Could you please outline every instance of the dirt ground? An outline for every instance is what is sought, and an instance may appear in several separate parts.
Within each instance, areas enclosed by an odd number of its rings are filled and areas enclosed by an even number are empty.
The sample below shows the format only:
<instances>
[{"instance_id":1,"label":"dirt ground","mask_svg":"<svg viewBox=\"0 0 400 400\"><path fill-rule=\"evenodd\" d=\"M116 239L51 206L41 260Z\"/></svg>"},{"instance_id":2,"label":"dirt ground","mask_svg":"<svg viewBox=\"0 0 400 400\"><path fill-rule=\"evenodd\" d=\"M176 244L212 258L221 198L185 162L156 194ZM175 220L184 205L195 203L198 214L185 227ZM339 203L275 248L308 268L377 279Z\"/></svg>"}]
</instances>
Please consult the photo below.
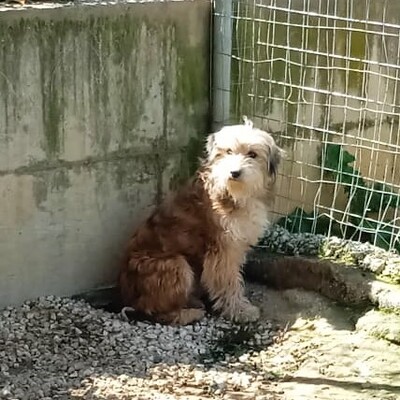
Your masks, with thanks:
<instances>
[{"instance_id":1,"label":"dirt ground","mask_svg":"<svg viewBox=\"0 0 400 400\"><path fill-rule=\"evenodd\" d=\"M288 400L309 400L313 399L324 400L340 400L347 399L368 400L372 399L389 400L400 399L400 346L382 339L376 338L356 329L356 323L366 310L360 310L342 307L313 292L296 289L277 291L257 285L250 285L251 296L262 309L263 318L273 321L286 328L286 332L277 343L269 347L264 362L263 369L268 370L275 379L275 390Z\"/></svg>"}]
</instances>

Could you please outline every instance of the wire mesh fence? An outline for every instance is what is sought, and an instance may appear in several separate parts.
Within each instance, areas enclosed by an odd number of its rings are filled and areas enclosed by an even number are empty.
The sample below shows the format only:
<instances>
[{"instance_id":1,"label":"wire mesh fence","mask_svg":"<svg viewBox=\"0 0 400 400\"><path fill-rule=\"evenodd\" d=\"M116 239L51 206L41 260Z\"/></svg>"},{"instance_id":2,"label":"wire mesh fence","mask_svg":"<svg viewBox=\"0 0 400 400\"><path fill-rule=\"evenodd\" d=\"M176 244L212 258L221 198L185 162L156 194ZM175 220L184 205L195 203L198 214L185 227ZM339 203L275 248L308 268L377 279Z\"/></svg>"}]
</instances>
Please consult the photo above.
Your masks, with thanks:
<instances>
[{"instance_id":1,"label":"wire mesh fence","mask_svg":"<svg viewBox=\"0 0 400 400\"><path fill-rule=\"evenodd\" d=\"M215 20L229 18L232 48L220 49L230 60L230 75L229 96L225 97L229 104L229 122L237 121L242 114L251 117L257 125L270 131L286 151L286 158L278 183L278 199L274 213L280 223L293 232L312 232L370 242L384 248L400 251L400 3L396 0L238 0L224 1L232 4L227 15L216 8ZM213 90L218 89L218 76Z\"/></svg>"}]
</instances>

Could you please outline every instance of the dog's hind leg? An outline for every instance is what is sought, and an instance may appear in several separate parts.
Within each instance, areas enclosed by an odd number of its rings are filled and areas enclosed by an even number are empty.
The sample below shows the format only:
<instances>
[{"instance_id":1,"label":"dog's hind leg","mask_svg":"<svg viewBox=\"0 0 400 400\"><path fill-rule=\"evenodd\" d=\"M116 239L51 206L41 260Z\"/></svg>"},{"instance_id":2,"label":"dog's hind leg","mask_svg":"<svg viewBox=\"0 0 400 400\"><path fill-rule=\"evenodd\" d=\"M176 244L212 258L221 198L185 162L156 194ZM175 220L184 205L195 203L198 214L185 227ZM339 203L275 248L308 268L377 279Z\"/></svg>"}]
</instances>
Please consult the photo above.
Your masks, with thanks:
<instances>
[{"instance_id":1,"label":"dog's hind leg","mask_svg":"<svg viewBox=\"0 0 400 400\"><path fill-rule=\"evenodd\" d=\"M206 310L199 308L185 308L187 309L182 309L178 311L165 314L161 314L156 317L161 322L174 325L186 325L201 320L205 316Z\"/></svg>"},{"instance_id":2,"label":"dog's hind leg","mask_svg":"<svg viewBox=\"0 0 400 400\"><path fill-rule=\"evenodd\" d=\"M206 314L204 310L193 305L191 300L194 292L194 274L191 267L183 256L175 256L173 257L144 255L136 253L131 255L128 265L122 272L120 278L121 293L124 300L125 305L133 308L137 311L148 315L151 320L158 321L163 323L180 324L187 324L202 318Z\"/></svg>"}]
</instances>

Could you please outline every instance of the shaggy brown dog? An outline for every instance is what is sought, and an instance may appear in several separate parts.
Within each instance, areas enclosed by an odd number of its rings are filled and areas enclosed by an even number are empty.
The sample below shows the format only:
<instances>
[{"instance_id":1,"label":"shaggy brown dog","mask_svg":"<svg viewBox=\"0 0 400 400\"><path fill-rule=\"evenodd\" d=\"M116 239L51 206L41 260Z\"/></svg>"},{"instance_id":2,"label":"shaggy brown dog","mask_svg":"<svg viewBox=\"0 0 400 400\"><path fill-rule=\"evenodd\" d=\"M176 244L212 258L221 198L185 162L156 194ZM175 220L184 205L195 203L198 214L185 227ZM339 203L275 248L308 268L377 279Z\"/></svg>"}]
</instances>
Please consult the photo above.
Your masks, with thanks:
<instances>
[{"instance_id":1,"label":"shaggy brown dog","mask_svg":"<svg viewBox=\"0 0 400 400\"><path fill-rule=\"evenodd\" d=\"M123 304L159 322L175 324L187 324L202 318L205 314L200 295L205 292L212 303L213 310L221 313L223 317L243 322L257 320L260 311L245 297L241 268L250 247L256 244L268 223L268 214L273 198L273 188L281 153L270 134L253 127L250 121L245 120L244 125L227 126L207 138L206 157L196 174L181 190L167 198L137 230L129 242L127 258L120 272L119 281Z\"/></svg>"}]
</instances>

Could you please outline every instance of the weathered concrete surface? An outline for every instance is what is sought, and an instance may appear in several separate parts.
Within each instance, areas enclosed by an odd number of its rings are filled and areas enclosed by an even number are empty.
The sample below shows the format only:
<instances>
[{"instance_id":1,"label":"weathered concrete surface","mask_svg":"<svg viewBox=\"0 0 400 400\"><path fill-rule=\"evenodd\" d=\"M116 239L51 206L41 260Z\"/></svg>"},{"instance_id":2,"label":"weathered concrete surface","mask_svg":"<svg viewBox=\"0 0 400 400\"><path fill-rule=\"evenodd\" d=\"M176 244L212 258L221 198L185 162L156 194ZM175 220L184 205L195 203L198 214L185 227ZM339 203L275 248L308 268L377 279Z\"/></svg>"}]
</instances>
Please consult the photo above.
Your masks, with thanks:
<instances>
[{"instance_id":1,"label":"weathered concrete surface","mask_svg":"<svg viewBox=\"0 0 400 400\"><path fill-rule=\"evenodd\" d=\"M276 289L284 289L301 288L319 293L328 298L346 305L359 306L373 304L379 308L391 310L395 312L400 312L400 285L387 283L380 280L372 273L353 266L346 265L310 257L298 257L267 254L262 251L256 251L250 255L245 271L248 278L254 281L264 283Z\"/></svg>"},{"instance_id":2,"label":"weathered concrete surface","mask_svg":"<svg viewBox=\"0 0 400 400\"><path fill-rule=\"evenodd\" d=\"M101 6L67 6L54 9L1 10L0 18L0 306L16 303L28 298L46 294L68 295L111 283L116 275L116 265L124 242L129 232L174 183L188 175L196 161L199 140L208 128L209 42L210 2L203 0L175 2Z\"/></svg>"}]
</instances>

